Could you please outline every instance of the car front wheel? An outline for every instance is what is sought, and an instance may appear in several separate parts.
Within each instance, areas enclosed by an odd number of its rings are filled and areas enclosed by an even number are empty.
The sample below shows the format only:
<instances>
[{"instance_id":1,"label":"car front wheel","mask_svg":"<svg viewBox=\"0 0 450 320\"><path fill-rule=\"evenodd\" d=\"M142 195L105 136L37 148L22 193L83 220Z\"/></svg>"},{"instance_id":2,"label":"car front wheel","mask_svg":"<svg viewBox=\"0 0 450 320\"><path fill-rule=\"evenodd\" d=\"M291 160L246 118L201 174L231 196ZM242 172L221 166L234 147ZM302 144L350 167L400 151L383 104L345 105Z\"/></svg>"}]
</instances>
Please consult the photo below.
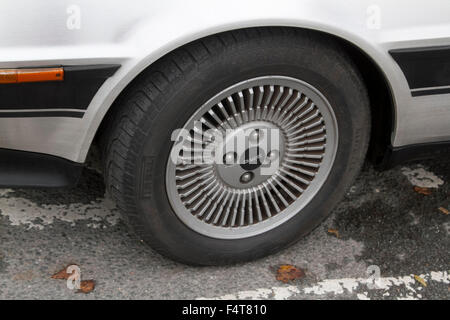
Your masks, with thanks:
<instances>
[{"instance_id":1,"label":"car front wheel","mask_svg":"<svg viewBox=\"0 0 450 320\"><path fill-rule=\"evenodd\" d=\"M167 55L139 76L116 103L109 130L105 134L105 172L107 185L129 224L142 239L162 254L184 263L206 265L235 263L259 258L289 246L316 227L330 212L343 195L357 174L365 157L370 131L370 113L366 89L356 69L339 45L307 31L278 28L235 31L209 37L189 44Z\"/></svg>"}]
</instances>

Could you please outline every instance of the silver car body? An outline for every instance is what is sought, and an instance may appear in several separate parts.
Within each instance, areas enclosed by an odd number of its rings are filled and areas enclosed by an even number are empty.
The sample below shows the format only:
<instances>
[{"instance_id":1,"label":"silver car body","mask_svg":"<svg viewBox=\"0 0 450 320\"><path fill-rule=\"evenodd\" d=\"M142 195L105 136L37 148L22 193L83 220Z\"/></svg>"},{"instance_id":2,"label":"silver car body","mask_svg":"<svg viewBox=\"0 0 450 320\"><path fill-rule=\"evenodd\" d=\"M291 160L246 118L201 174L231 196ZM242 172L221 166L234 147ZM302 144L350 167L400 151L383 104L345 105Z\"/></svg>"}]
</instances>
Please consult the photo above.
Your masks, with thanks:
<instances>
[{"instance_id":1,"label":"silver car body","mask_svg":"<svg viewBox=\"0 0 450 320\"><path fill-rule=\"evenodd\" d=\"M167 53L194 40L213 34L234 29L261 26L285 26L318 30L346 40L362 50L377 64L384 74L392 91L395 107L395 127L392 133L391 143L395 147L424 143L450 140L450 94L442 94L413 97L404 74L388 51L395 49L442 46L450 45L450 0L341 0L262 0L254 1L230 0L226 1L206 0L187 1L175 0L156 1L142 0L44 0L3 0L0 6L0 68L34 67L56 65L121 64L120 69L102 85L90 103L83 118L28 117L0 118L0 148L4 148L50 154L77 162L84 162L96 132L109 108L120 93L137 75Z\"/></svg>"}]
</instances>

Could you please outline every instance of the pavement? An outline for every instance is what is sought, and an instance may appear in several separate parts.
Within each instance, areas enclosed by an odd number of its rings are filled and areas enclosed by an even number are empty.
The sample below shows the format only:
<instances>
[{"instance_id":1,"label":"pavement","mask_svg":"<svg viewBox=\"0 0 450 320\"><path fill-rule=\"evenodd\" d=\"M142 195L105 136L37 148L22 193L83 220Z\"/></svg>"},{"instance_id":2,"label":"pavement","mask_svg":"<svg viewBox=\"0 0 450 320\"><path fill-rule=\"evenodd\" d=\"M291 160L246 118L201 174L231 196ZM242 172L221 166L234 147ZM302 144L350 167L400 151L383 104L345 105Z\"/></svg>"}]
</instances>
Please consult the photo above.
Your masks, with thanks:
<instances>
[{"instance_id":1,"label":"pavement","mask_svg":"<svg viewBox=\"0 0 450 320\"><path fill-rule=\"evenodd\" d=\"M105 192L102 176L97 167L94 155L76 188L52 190L26 189L0 189L0 299L450 299L450 216L446 210L450 210L450 160L446 158L410 163L381 173L367 163L345 198L326 221L298 243L282 252L254 262L227 267L192 267L176 263L159 255L140 241L127 229L113 203ZM76 264L80 269L82 280L95 280L95 290L86 294L69 289L65 280L55 280L50 277L65 267ZM304 271L305 276L287 283L280 282L276 278L280 265L291 265ZM414 186L422 187L423 194L414 190Z\"/></svg>"}]
</instances>

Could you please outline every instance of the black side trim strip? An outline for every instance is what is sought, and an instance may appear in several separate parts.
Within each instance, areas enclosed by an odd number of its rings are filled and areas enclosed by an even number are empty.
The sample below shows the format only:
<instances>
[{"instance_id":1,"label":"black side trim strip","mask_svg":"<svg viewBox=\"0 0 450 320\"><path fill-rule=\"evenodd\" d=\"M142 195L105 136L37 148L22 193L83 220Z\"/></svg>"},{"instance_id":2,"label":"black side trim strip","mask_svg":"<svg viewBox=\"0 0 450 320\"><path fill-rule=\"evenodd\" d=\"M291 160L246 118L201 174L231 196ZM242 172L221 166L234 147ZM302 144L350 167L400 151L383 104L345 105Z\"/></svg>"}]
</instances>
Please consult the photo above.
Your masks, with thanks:
<instances>
[{"instance_id":1,"label":"black side trim strip","mask_svg":"<svg viewBox=\"0 0 450 320\"><path fill-rule=\"evenodd\" d=\"M0 112L0 118L18 118L41 117L62 117L78 118L82 119L85 113L84 111L27 111L25 112Z\"/></svg>"},{"instance_id":2,"label":"black side trim strip","mask_svg":"<svg viewBox=\"0 0 450 320\"><path fill-rule=\"evenodd\" d=\"M411 93L413 97L431 95L446 94L450 93L450 87L445 87L447 88L426 89L422 90L412 91Z\"/></svg>"},{"instance_id":3,"label":"black side trim strip","mask_svg":"<svg viewBox=\"0 0 450 320\"><path fill-rule=\"evenodd\" d=\"M0 149L0 187L61 187L72 186L77 183L83 168L83 164L77 163L58 157L37 153L4 149Z\"/></svg>"},{"instance_id":4,"label":"black side trim strip","mask_svg":"<svg viewBox=\"0 0 450 320\"><path fill-rule=\"evenodd\" d=\"M378 166L383 169L388 169L405 162L418 160L429 159L437 156L446 155L450 153L450 141L445 141L441 142L427 143L411 145L400 147L395 147L389 146L384 158Z\"/></svg>"},{"instance_id":5,"label":"black side trim strip","mask_svg":"<svg viewBox=\"0 0 450 320\"><path fill-rule=\"evenodd\" d=\"M21 83L5 84L0 85L0 110L47 109L73 109L86 110L94 96L103 83L119 69L121 65L113 64L106 65L65 66L64 67L64 81L52 82Z\"/></svg>"},{"instance_id":6,"label":"black side trim strip","mask_svg":"<svg viewBox=\"0 0 450 320\"><path fill-rule=\"evenodd\" d=\"M410 88L411 89L446 86L450 85L450 46L438 46L436 47L431 47L404 49L390 50L389 52L394 59L399 65L406 77Z\"/></svg>"},{"instance_id":7,"label":"black side trim strip","mask_svg":"<svg viewBox=\"0 0 450 320\"><path fill-rule=\"evenodd\" d=\"M64 66L64 71L65 81L86 81L86 79L106 79L114 75L114 74L120 67L120 65L85 65L83 66Z\"/></svg>"}]
</instances>

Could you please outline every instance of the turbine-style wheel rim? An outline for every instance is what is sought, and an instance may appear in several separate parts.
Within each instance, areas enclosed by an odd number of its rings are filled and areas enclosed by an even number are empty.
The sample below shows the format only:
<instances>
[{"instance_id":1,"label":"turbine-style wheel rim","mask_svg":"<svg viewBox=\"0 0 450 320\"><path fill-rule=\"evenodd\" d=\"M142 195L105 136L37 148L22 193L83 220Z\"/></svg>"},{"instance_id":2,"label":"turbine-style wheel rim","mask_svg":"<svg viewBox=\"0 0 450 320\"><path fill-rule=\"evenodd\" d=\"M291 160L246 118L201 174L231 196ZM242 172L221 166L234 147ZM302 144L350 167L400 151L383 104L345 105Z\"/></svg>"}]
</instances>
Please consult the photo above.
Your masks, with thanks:
<instances>
[{"instance_id":1,"label":"turbine-style wheel rim","mask_svg":"<svg viewBox=\"0 0 450 320\"><path fill-rule=\"evenodd\" d=\"M253 236L269 231L297 215L317 194L327 178L334 162L338 143L338 127L332 107L324 96L312 86L300 80L282 76L266 76L251 79L234 85L219 93L199 108L179 131L173 135L175 141L167 163L166 178L166 187L169 201L177 217L190 228L203 235L220 239L239 239Z\"/></svg>"}]
</instances>

